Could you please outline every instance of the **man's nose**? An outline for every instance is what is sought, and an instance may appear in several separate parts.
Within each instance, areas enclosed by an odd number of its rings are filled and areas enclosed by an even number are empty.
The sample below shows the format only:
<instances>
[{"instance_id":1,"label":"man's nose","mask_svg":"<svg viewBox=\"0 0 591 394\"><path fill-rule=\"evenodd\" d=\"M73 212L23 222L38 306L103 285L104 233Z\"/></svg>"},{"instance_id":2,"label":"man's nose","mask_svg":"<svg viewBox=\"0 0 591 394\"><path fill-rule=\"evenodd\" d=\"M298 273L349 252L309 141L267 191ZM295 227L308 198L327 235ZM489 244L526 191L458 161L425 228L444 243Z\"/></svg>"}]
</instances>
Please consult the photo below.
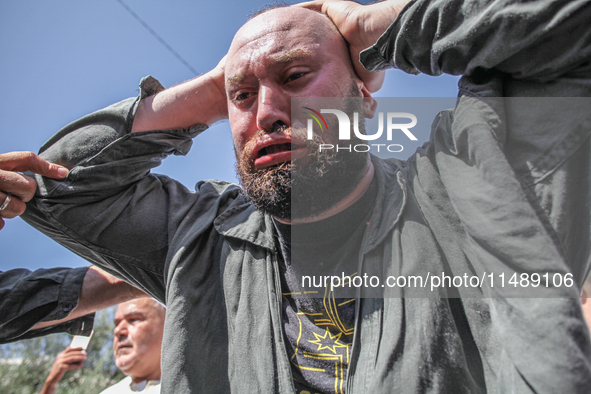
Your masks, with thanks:
<instances>
[{"instance_id":1,"label":"man's nose","mask_svg":"<svg viewBox=\"0 0 591 394\"><path fill-rule=\"evenodd\" d=\"M269 86L262 85L259 89L257 115L257 126L259 130L264 130L271 131L275 124L281 124L290 127L291 103L291 97L283 93L276 88Z\"/></svg>"},{"instance_id":2,"label":"man's nose","mask_svg":"<svg viewBox=\"0 0 591 394\"><path fill-rule=\"evenodd\" d=\"M122 321L115 327L113 331L116 338L117 337L126 336L127 334L127 324L123 321Z\"/></svg>"}]
</instances>

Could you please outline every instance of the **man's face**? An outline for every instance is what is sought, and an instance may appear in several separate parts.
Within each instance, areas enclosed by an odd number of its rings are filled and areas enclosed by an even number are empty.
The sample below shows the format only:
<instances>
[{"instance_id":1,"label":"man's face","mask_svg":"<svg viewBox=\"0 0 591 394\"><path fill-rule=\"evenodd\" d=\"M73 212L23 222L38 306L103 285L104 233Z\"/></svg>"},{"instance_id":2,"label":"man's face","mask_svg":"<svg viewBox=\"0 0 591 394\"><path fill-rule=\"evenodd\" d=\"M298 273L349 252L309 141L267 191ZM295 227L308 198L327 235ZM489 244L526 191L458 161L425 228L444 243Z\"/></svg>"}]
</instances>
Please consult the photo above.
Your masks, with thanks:
<instances>
[{"instance_id":1,"label":"man's face","mask_svg":"<svg viewBox=\"0 0 591 394\"><path fill-rule=\"evenodd\" d=\"M351 187L346 187L341 191L333 188L340 183L338 179L330 179L332 173L339 172L343 175L342 164L333 157L321 158L316 155L314 144L306 139L303 125L291 125L291 97L333 97L360 96L367 91L355 76L345 42L326 17L318 13L300 8L289 7L272 10L258 16L242 27L235 37L229 52L225 67L229 117L238 163L238 170L244 190L257 207L283 219L290 219L292 182L297 182L296 174L302 174L303 189L318 191L318 195L336 195L332 199L341 198ZM349 181L357 176L350 170L357 169L363 171L367 158L363 155L356 155L356 160L346 172ZM334 143L337 135L320 135L315 143ZM325 178L315 184L308 183L320 177L314 168L322 168L319 175ZM330 193L322 189L322 185L331 185ZM326 171L331 167L341 167L340 171ZM335 202L331 200L323 203L329 207ZM320 210L328 208L319 203Z\"/></svg>"},{"instance_id":2,"label":"man's face","mask_svg":"<svg viewBox=\"0 0 591 394\"><path fill-rule=\"evenodd\" d=\"M134 381L160 379L160 362L162 339L164 323L164 313L162 307L148 297L123 303L118 306L115 316L115 323L113 347L116 365L125 374L132 377Z\"/></svg>"}]
</instances>

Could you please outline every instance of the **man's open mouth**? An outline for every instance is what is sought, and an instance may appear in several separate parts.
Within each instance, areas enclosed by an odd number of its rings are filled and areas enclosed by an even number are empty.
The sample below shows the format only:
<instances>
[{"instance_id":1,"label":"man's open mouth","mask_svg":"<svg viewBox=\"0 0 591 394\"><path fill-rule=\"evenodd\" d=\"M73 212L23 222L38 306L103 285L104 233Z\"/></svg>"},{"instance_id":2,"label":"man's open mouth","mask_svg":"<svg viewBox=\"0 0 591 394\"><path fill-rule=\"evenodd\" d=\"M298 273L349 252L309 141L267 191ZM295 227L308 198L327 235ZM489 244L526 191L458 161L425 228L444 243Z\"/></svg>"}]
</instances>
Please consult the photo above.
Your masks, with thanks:
<instances>
[{"instance_id":1,"label":"man's open mouth","mask_svg":"<svg viewBox=\"0 0 591 394\"><path fill-rule=\"evenodd\" d=\"M290 137L283 137L270 139L258 143L253 151L254 161L254 165L256 169L260 169L280 164L304 156L307 152L306 146L292 143Z\"/></svg>"},{"instance_id":2,"label":"man's open mouth","mask_svg":"<svg viewBox=\"0 0 591 394\"><path fill-rule=\"evenodd\" d=\"M299 146L295 144L291 143L287 143L283 144L273 145L266 147L262 148L258 153L258 157L264 156L264 155L282 152L296 150L300 147Z\"/></svg>"}]
</instances>

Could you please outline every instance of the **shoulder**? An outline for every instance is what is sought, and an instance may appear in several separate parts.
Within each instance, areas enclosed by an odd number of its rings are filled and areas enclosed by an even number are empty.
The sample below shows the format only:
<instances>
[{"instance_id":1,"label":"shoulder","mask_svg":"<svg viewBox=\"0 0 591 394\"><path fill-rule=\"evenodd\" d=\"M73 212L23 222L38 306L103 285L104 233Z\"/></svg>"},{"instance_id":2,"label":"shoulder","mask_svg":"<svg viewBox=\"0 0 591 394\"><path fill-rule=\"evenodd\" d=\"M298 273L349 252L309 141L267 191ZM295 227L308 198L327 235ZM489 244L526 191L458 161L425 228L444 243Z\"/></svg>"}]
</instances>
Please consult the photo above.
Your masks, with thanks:
<instances>
[{"instance_id":1,"label":"shoulder","mask_svg":"<svg viewBox=\"0 0 591 394\"><path fill-rule=\"evenodd\" d=\"M240 186L234 183L212 179L200 181L196 185L196 191L210 193L214 195L222 196L226 198L236 198L240 194L241 190Z\"/></svg>"},{"instance_id":2,"label":"shoulder","mask_svg":"<svg viewBox=\"0 0 591 394\"><path fill-rule=\"evenodd\" d=\"M210 211L216 217L225 213L229 210L233 210L237 206L243 207L251 205L242 190L240 186L234 183L211 179L198 182L195 186L195 192L199 195L198 199L199 203L197 208L201 211Z\"/></svg>"}]
</instances>

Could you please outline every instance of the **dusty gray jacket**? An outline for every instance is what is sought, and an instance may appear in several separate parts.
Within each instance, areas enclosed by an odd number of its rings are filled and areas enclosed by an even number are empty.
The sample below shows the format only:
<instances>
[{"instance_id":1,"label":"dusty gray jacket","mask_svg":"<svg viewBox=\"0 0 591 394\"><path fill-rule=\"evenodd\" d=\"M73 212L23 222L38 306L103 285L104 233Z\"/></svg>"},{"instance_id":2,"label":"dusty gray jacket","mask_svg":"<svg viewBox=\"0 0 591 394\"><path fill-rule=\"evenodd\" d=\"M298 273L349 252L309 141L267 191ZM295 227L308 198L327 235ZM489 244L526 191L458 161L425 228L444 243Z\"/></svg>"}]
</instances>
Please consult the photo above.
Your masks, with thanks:
<instances>
[{"instance_id":1,"label":"dusty gray jacket","mask_svg":"<svg viewBox=\"0 0 591 394\"><path fill-rule=\"evenodd\" d=\"M575 286L540 289L532 295L551 298L513 298L510 287L455 288L439 289L435 297L359 297L354 341L347 381L347 393L484 392L588 393L591 386L591 350L589 334L581 317L577 287L590 268L590 104L587 98L524 99L515 97L590 96L590 7L588 2L483 3L475 1L419 1L409 4L375 46L363 58L374 69L394 65L408 72L463 74L456 110L442 112L434 122L430 141L406 161L374 159L378 197L364 237L358 269L392 276L443 272L480 275L492 272L573 274ZM25 219L76 253L135 284L168 305L163 354L163 392L293 393L289 362L283 343L277 251L271 218L259 212L240 195L239 186L217 181L199 182L194 193L172 179L149 172L168 154L187 154L194 138L205 128L130 133L138 99L129 99L76 121L57 133L40 149L44 158L72 168L66 180L39 179L39 191L25 213ZM157 83L144 79L140 98L153 92Z\"/></svg>"}]
</instances>

